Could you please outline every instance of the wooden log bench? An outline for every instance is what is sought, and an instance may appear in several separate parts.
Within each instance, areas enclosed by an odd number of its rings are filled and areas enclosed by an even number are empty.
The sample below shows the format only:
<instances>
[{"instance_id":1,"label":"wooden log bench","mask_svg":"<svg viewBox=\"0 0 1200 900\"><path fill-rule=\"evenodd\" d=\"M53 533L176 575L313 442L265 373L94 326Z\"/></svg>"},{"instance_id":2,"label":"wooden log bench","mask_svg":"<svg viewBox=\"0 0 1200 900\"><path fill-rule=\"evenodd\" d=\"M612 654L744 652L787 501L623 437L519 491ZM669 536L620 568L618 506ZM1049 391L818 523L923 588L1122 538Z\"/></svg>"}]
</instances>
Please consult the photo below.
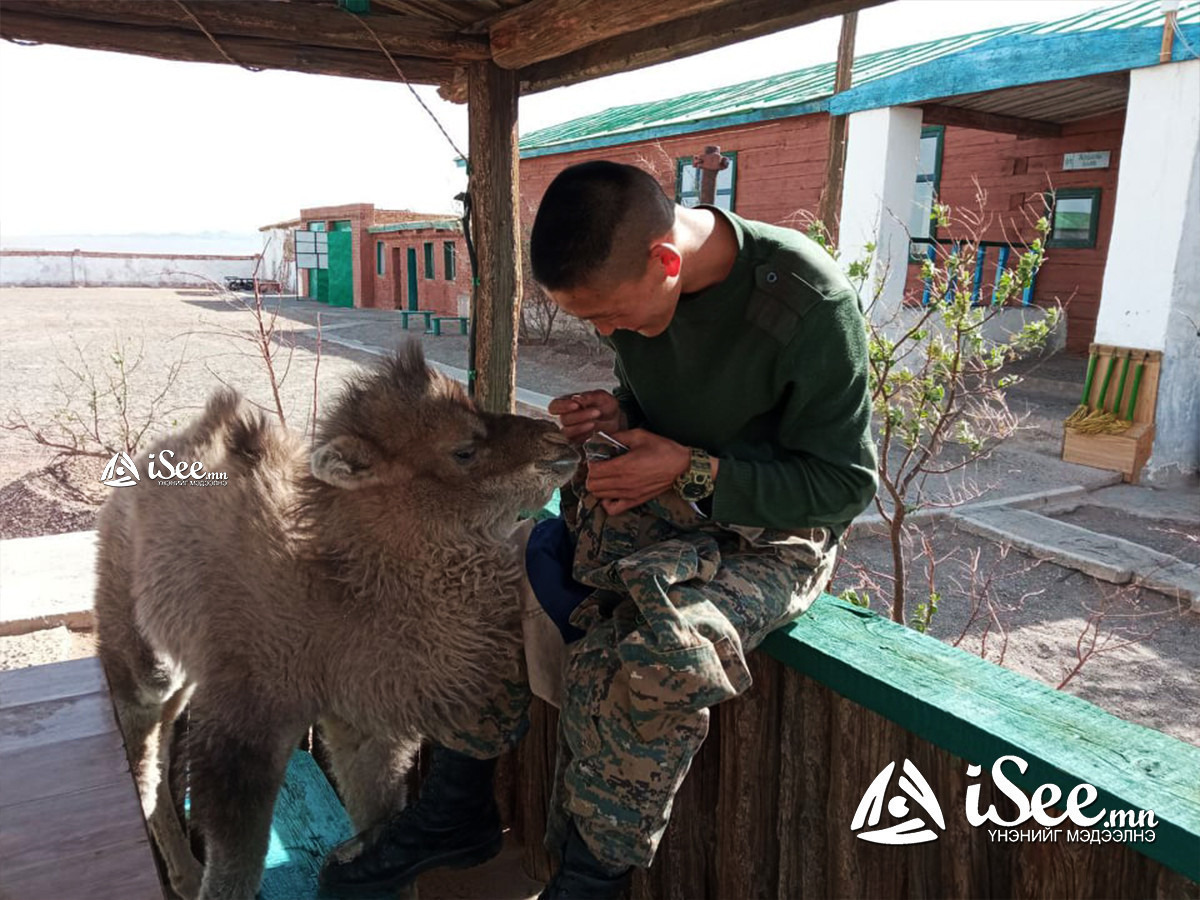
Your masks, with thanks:
<instances>
[{"instance_id":1,"label":"wooden log bench","mask_svg":"<svg viewBox=\"0 0 1200 900\"><path fill-rule=\"evenodd\" d=\"M408 330L410 319L418 316L422 318L422 324L426 331L429 331L431 319L434 315L433 311L425 310L399 310L398 313L401 319L402 328Z\"/></svg>"},{"instance_id":2,"label":"wooden log bench","mask_svg":"<svg viewBox=\"0 0 1200 900\"><path fill-rule=\"evenodd\" d=\"M459 328L459 334L466 335L468 327L468 317L464 316L434 316L432 320L432 334L439 337L442 333L443 324L457 324Z\"/></svg>"}]
</instances>

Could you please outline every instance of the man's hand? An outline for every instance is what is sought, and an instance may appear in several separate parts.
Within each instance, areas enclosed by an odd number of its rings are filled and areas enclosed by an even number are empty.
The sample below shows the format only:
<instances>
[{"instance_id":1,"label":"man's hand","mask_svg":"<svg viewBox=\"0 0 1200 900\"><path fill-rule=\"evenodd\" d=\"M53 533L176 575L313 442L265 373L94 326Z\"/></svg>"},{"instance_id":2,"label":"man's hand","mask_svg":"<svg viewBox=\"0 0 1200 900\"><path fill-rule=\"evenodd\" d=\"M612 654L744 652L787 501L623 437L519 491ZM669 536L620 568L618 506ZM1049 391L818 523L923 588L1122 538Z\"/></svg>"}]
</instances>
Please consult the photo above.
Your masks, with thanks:
<instances>
[{"instance_id":1,"label":"man's hand","mask_svg":"<svg viewBox=\"0 0 1200 900\"><path fill-rule=\"evenodd\" d=\"M594 390L555 398L548 406L548 411L558 418L564 435L573 443L582 443L599 429L611 434L626 427L626 422L616 399L609 391Z\"/></svg>"},{"instance_id":2,"label":"man's hand","mask_svg":"<svg viewBox=\"0 0 1200 900\"><path fill-rule=\"evenodd\" d=\"M638 506L673 486L674 480L690 466L690 450L685 446L642 429L616 432L610 435L630 448L629 452L610 460L588 463L587 489L600 499L606 511L612 516Z\"/></svg>"}]
</instances>

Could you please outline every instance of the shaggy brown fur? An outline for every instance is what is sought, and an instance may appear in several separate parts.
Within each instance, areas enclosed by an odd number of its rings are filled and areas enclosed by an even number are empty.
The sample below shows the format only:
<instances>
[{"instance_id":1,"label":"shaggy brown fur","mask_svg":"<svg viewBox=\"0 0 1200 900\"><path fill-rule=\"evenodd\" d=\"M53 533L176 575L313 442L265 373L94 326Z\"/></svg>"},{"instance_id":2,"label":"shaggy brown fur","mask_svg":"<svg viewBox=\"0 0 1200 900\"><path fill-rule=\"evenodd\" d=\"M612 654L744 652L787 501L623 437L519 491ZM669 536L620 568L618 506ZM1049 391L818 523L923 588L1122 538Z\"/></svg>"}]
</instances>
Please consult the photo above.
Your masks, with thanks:
<instances>
[{"instance_id":1,"label":"shaggy brown fur","mask_svg":"<svg viewBox=\"0 0 1200 900\"><path fill-rule=\"evenodd\" d=\"M207 471L228 473L227 485L179 486L150 481L116 490L100 514L96 608L100 645L147 816L175 890L185 897L250 898L258 890L274 801L291 750L314 720L325 725L337 781L356 828L364 829L403 805L403 778L421 736L459 727L477 717L472 702L512 665L521 635L516 585L523 564L508 538L520 508L539 506L575 469L577 454L551 422L477 412L458 385L428 369L415 343L373 372L352 382L320 428L311 455L300 437L269 422L231 391L217 392L191 427L158 443L136 461L140 474L167 449L177 462L199 460ZM170 795L167 756L171 721L190 703L188 754L193 824L205 838L205 867L192 858Z\"/></svg>"}]
</instances>

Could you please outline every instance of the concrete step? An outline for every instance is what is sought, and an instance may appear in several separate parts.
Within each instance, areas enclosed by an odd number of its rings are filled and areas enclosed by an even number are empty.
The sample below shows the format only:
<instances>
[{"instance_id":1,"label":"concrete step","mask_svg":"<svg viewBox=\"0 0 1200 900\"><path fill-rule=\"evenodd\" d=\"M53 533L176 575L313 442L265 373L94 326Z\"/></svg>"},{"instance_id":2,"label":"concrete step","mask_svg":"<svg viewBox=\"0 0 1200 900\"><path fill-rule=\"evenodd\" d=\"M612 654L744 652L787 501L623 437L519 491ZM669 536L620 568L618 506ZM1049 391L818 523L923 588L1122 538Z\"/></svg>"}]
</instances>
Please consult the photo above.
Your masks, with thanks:
<instances>
[{"instance_id":1,"label":"concrete step","mask_svg":"<svg viewBox=\"0 0 1200 900\"><path fill-rule=\"evenodd\" d=\"M1135 584L1186 601L1193 611L1200 611L1200 567L1124 539L1102 534L1022 509L992 507L957 514L953 517L964 531L1011 545L1036 557L1048 560L1113 584Z\"/></svg>"}]
</instances>

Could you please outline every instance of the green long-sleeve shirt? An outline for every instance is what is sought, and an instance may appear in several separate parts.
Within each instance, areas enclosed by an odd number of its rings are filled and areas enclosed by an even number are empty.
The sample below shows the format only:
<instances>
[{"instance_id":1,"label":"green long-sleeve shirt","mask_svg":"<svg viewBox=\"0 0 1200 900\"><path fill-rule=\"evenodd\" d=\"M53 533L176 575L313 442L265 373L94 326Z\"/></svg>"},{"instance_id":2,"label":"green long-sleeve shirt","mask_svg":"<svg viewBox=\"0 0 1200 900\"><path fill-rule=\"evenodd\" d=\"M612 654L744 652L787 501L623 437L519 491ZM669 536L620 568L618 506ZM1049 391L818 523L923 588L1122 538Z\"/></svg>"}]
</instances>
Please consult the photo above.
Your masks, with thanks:
<instances>
[{"instance_id":1,"label":"green long-sleeve shirt","mask_svg":"<svg viewBox=\"0 0 1200 900\"><path fill-rule=\"evenodd\" d=\"M682 296L667 331L651 339L629 331L615 331L608 340L616 353L617 397L630 423L689 446L703 448L720 460L712 511L716 522L788 529L828 526L838 533L870 503L877 486L867 373L867 339L856 293L837 265L819 245L797 232L725 214L736 232L740 251L727 279L701 292Z\"/></svg>"}]
</instances>

